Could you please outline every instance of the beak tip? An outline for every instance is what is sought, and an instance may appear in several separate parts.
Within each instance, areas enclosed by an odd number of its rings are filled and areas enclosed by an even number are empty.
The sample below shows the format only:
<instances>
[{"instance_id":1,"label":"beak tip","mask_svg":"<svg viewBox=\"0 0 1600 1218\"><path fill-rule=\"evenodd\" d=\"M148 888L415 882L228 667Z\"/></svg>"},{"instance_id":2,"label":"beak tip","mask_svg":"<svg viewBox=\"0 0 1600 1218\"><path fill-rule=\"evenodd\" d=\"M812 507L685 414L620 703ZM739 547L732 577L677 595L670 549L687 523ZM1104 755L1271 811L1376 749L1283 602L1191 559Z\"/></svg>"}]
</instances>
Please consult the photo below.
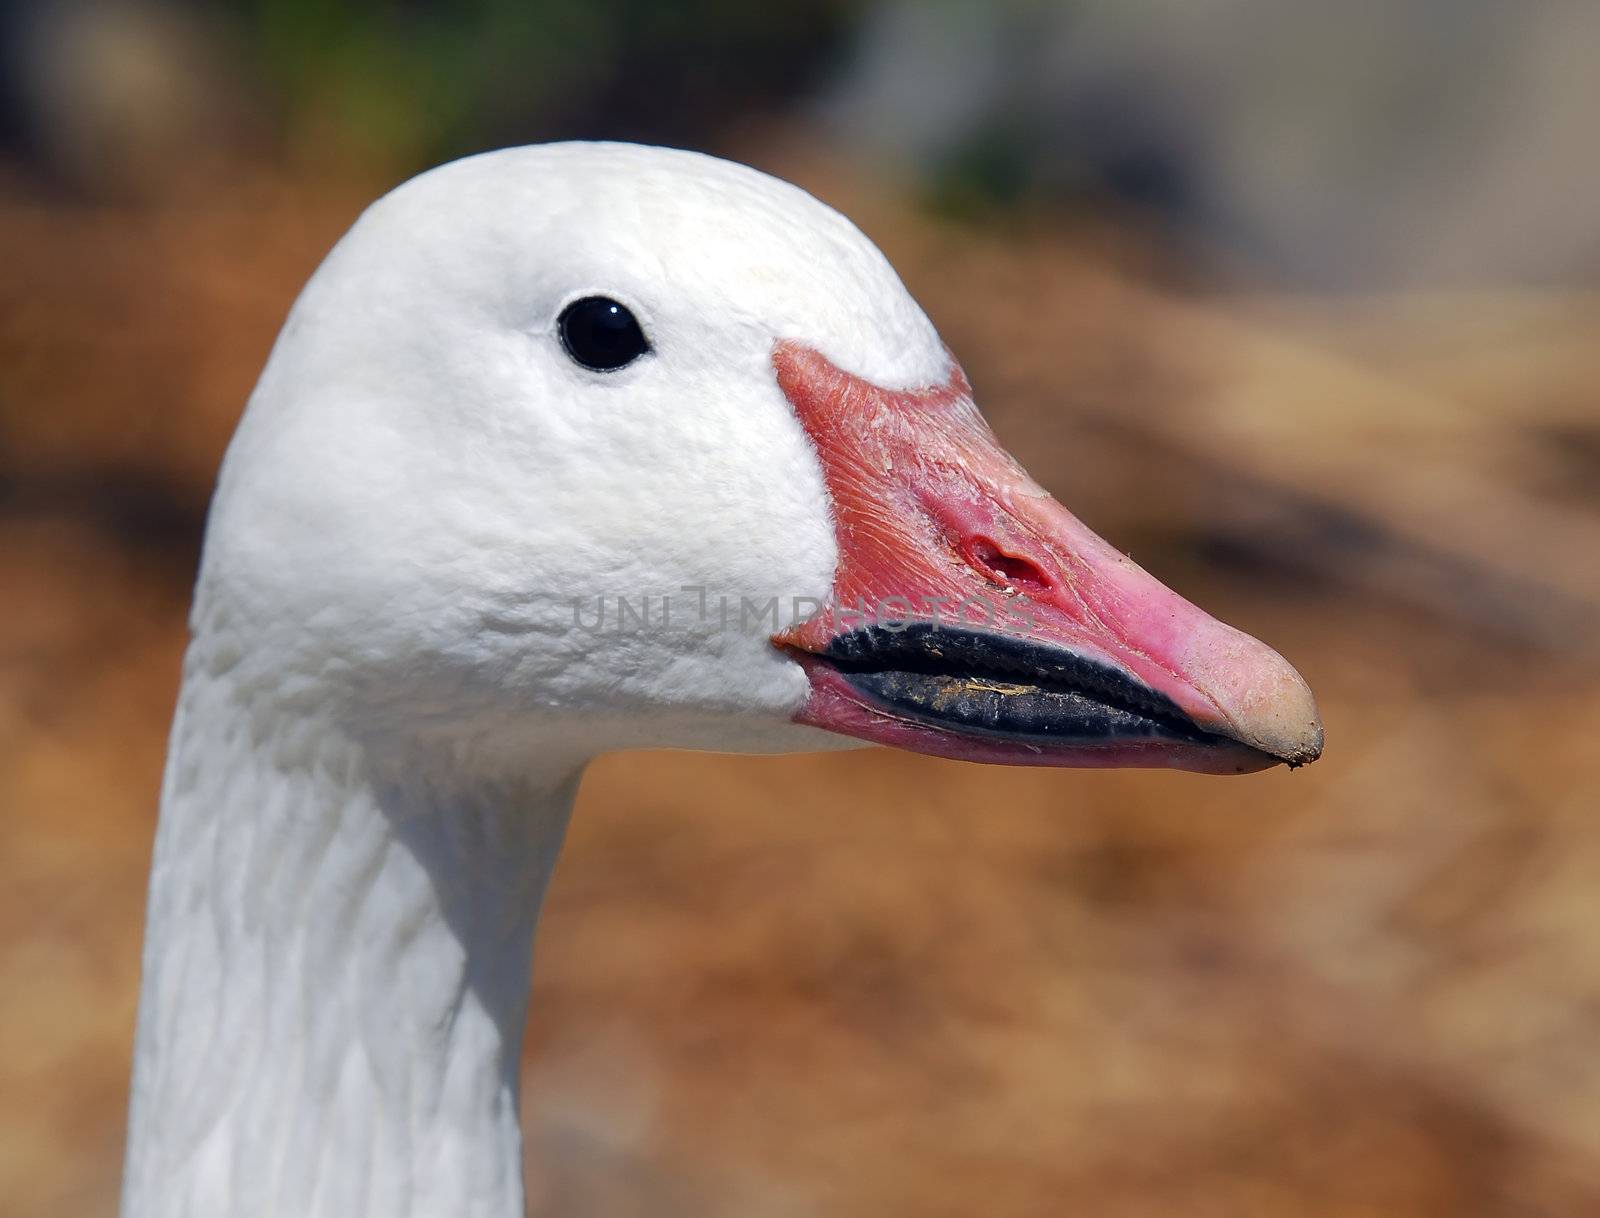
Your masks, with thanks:
<instances>
[{"instance_id":1,"label":"beak tip","mask_svg":"<svg viewBox=\"0 0 1600 1218\"><path fill-rule=\"evenodd\" d=\"M1324 746L1324 730L1314 698L1307 684L1294 669L1285 662L1277 688L1248 708L1249 712L1234 718L1244 742L1278 759L1292 770L1319 760Z\"/></svg>"},{"instance_id":2,"label":"beak tip","mask_svg":"<svg viewBox=\"0 0 1600 1218\"><path fill-rule=\"evenodd\" d=\"M1312 690L1297 670L1272 647L1227 626L1205 640L1206 651L1193 653L1189 672L1199 677L1197 687L1209 697L1221 716L1214 730L1293 769L1316 761L1323 751L1324 729Z\"/></svg>"}]
</instances>

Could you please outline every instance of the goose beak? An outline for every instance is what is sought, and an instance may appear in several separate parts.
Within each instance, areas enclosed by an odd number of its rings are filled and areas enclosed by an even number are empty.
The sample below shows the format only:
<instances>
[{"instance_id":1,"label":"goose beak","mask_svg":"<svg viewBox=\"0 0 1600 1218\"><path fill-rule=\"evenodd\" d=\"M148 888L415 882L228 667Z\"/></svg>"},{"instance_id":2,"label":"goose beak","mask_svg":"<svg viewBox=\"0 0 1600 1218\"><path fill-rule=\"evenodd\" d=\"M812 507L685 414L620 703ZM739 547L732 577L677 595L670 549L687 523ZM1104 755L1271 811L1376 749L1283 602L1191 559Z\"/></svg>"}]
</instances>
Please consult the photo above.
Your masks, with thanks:
<instances>
[{"instance_id":1,"label":"goose beak","mask_svg":"<svg viewBox=\"0 0 1600 1218\"><path fill-rule=\"evenodd\" d=\"M989 432L958 366L943 387L892 392L845 372L812 349L786 341L773 351L777 379L819 454L833 507L839 556L832 596L821 612L773 636L807 671L811 691L797 721L861 739L935 755L995 763L1073 766L1155 766L1235 774L1316 760L1324 734L1312 694L1295 669L1266 645L1207 615L1107 544L1033 482Z\"/></svg>"}]
</instances>

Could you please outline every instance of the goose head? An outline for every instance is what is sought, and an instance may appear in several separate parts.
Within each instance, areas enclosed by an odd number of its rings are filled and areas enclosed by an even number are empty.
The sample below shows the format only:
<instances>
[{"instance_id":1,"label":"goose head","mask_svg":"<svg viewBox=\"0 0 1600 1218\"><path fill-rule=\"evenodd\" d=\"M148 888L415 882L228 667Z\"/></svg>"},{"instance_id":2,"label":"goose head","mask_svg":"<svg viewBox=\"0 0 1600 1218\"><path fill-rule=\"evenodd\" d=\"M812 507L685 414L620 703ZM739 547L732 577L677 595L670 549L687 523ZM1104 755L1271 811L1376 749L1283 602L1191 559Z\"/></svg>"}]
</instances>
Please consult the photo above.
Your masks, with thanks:
<instances>
[{"instance_id":1,"label":"goose head","mask_svg":"<svg viewBox=\"0 0 1600 1218\"><path fill-rule=\"evenodd\" d=\"M685 152L597 143L495 151L416 177L371 207L330 255L294 307L230 449L213 508L194 622L266 703L313 702L374 740L475 745L493 764L515 767L535 748L581 756L631 746L783 751L874 741L950 757L1035 765L1158 765L1228 773L1315 759L1322 734L1307 686L1280 656L1172 593L1057 505L995 442L953 357L879 251L847 220L798 189L744 167Z\"/></svg>"}]
</instances>

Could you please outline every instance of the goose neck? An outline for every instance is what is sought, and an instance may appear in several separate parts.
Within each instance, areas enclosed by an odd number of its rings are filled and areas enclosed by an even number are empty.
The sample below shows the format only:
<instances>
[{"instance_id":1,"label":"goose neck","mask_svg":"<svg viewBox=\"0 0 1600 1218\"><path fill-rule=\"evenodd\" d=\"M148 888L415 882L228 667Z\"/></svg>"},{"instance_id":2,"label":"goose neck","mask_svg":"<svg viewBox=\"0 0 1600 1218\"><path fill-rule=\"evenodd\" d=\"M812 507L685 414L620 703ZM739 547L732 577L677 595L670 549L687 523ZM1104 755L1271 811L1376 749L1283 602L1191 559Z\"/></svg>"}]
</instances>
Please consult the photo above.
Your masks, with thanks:
<instances>
[{"instance_id":1,"label":"goose neck","mask_svg":"<svg viewBox=\"0 0 1600 1218\"><path fill-rule=\"evenodd\" d=\"M179 1216L452 1215L509 1218L523 1214L518 1100L518 1065L538 909L564 833L580 766L564 762L524 768L516 782L484 778L459 749L386 750L307 714L263 713L191 659L175 725L152 870L123 1204L125 1218Z\"/></svg>"}]
</instances>

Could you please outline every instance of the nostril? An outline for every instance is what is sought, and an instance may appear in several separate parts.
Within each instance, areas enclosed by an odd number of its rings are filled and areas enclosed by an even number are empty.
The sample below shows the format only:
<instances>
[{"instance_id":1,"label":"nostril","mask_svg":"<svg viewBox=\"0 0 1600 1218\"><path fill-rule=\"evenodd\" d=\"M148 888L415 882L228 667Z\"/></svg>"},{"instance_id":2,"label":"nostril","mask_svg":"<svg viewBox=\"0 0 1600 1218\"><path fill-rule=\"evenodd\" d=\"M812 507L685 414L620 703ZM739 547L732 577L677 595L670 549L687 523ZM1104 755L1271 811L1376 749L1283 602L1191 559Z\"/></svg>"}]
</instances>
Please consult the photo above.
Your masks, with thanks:
<instances>
[{"instance_id":1,"label":"nostril","mask_svg":"<svg viewBox=\"0 0 1600 1218\"><path fill-rule=\"evenodd\" d=\"M1039 593L1051 589L1052 582L1041 567L1029 559L1002 550L998 544L987 538L980 537L969 540L963 547L965 560L972 566L994 582L1026 592Z\"/></svg>"}]
</instances>

